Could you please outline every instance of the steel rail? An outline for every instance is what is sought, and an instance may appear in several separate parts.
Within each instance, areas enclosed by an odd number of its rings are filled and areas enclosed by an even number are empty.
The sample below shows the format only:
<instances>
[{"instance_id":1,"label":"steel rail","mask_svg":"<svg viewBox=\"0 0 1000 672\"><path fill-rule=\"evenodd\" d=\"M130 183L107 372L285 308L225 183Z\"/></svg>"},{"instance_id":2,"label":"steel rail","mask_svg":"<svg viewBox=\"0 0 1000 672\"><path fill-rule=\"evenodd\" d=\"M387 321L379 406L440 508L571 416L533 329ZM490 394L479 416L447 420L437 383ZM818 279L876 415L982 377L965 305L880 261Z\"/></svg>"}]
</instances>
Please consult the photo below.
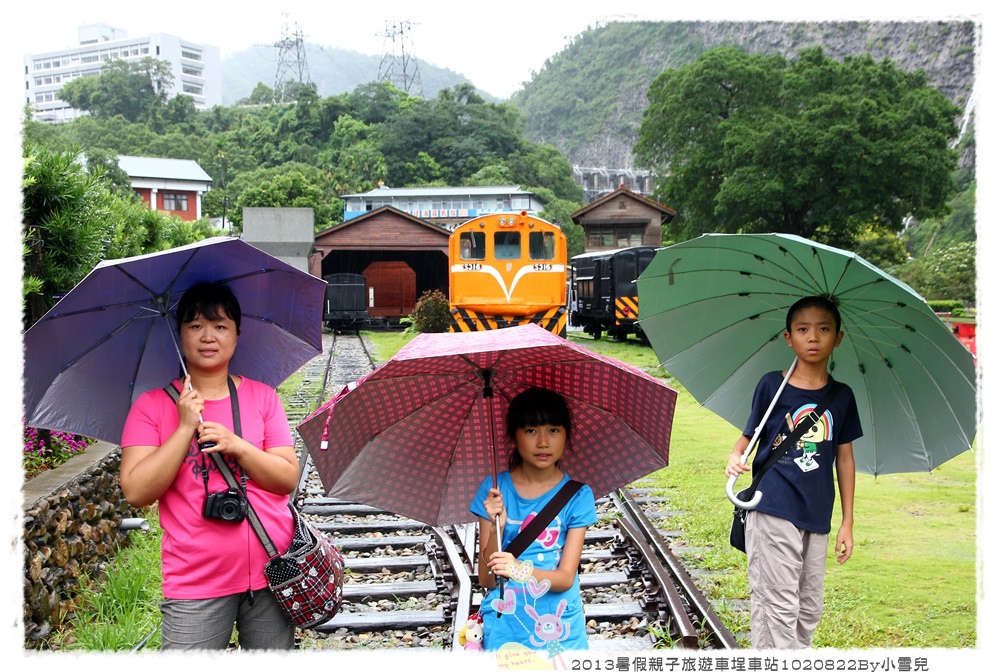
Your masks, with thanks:
<instances>
[{"instance_id":1,"label":"steel rail","mask_svg":"<svg viewBox=\"0 0 1000 672\"><path fill-rule=\"evenodd\" d=\"M615 495L616 503L622 511L626 511L633 520L637 521L644 531L643 534L650 545L654 547L659 555L670 569L691 605L700 616L704 624L710 631L720 647L726 649L740 649L739 644L705 597L680 561L664 541L635 500L626 490L620 490Z\"/></svg>"}]
</instances>

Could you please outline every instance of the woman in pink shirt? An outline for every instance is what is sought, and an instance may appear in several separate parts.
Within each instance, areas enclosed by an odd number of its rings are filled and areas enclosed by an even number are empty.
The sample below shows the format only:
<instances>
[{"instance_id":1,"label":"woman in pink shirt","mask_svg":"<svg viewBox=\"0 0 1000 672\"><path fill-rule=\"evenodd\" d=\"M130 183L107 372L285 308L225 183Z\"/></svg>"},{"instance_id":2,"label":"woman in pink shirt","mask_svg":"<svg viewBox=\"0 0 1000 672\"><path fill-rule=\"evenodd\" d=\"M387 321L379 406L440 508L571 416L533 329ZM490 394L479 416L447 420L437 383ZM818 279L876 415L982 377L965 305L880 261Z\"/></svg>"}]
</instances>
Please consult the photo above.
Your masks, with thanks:
<instances>
[{"instance_id":1,"label":"woman in pink shirt","mask_svg":"<svg viewBox=\"0 0 1000 672\"><path fill-rule=\"evenodd\" d=\"M189 289L180 299L176 314L187 376L171 383L180 395L176 403L163 388L144 392L132 406L123 431L120 488L131 505L142 507L158 502L159 521L163 531L161 555L163 579L161 649L226 649L236 627L239 646L244 649L293 649L295 630L268 589L263 569L268 556L245 517L244 503L249 500L278 549L288 548L293 529L288 496L297 484L299 467L285 411L275 390L260 382L229 373L229 364L239 341L241 313L239 303L228 286L202 283ZM240 485L230 490L210 453L220 453ZM238 409L240 433L234 433L234 409Z\"/></svg>"}]
</instances>

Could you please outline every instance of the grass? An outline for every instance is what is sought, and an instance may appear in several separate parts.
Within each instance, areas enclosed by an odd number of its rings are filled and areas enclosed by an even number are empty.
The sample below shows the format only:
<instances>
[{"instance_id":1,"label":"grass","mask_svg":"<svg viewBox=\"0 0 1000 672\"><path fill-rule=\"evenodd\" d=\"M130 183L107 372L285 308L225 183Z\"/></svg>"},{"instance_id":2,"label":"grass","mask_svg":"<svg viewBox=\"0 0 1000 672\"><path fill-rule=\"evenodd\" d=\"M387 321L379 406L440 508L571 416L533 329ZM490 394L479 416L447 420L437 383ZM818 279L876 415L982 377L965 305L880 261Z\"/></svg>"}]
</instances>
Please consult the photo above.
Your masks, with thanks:
<instances>
[{"instance_id":1,"label":"grass","mask_svg":"<svg viewBox=\"0 0 1000 672\"><path fill-rule=\"evenodd\" d=\"M873 477L858 473L855 503L855 555L843 566L830 559L827 566L825 613L814 638L814 647L841 649L886 648L968 648L977 646L976 499L977 457L968 451L927 474L904 474ZM740 431L701 406L660 368L651 349L636 342L617 343L570 335L570 340L663 377L679 392L670 446L670 466L649 477L667 500L663 507L676 512L669 520L681 532L671 547L706 577L701 585L722 619L744 646L748 646L749 613L738 605L749 597L744 555L727 545L732 508L725 494L724 462ZM54 637L54 649L103 651L131 649L159 623L159 534L154 523L149 534L132 533L132 544L116 557L105 583L87 581L73 629ZM385 361L413 337L399 332L365 332L374 345L373 357ZM157 650L159 630L144 648ZM837 503L832 526L839 527L839 507Z\"/></svg>"},{"instance_id":2,"label":"grass","mask_svg":"<svg viewBox=\"0 0 1000 672\"><path fill-rule=\"evenodd\" d=\"M130 543L116 553L106 577L82 577L79 604L72 626L58 631L50 643L50 648L68 652L87 651L131 651L143 643L143 650L157 651L160 644L160 618L159 605L162 598L160 565L160 548L161 530L154 520L146 532L130 531Z\"/></svg>"}]
</instances>

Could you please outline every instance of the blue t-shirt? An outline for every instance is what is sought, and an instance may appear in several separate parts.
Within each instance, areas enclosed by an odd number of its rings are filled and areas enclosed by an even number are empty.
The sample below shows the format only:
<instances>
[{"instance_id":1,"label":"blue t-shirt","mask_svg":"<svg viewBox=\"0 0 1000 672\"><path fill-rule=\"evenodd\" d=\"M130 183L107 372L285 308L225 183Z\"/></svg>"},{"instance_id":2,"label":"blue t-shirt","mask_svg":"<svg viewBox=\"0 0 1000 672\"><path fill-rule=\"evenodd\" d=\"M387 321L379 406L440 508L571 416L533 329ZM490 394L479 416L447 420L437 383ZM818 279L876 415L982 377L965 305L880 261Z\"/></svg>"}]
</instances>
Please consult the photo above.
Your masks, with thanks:
<instances>
[{"instance_id":1,"label":"blue t-shirt","mask_svg":"<svg viewBox=\"0 0 1000 672\"><path fill-rule=\"evenodd\" d=\"M539 582L525 571L523 577L512 576L505 581L504 595L500 596L498 587L492 588L483 599L480 609L484 628L484 649L494 651L506 642L518 642L530 648L546 651L550 658L567 649L580 650L589 648L578 575L571 587L564 592L550 591L548 581ZM522 569L530 562L532 568L552 570L558 568L568 529L586 527L597 522L595 499L590 486L583 485L541 533L518 558ZM507 546L570 478L567 474L560 483L538 498L525 500L517 493L508 471L497 474L497 485L501 492L507 514L501 549ZM470 506L470 511L479 517L488 518L484 503L493 480L487 476L481 484Z\"/></svg>"},{"instance_id":2,"label":"blue t-shirt","mask_svg":"<svg viewBox=\"0 0 1000 672\"><path fill-rule=\"evenodd\" d=\"M788 520L801 529L822 534L830 533L835 494L834 470L837 446L853 441L863 435L853 390L842 384L842 389L831 402L822 418L765 473L758 487L762 495L756 510ZM762 442L754 455L752 466L755 472L766 461L771 449L775 449L800 421L805 421L806 416L823 399L833 382L832 376L826 387L815 390L806 390L787 384L778 399L761 433ZM782 382L783 376L779 370L765 374L760 380L754 393L752 409L744 431L744 436L751 437Z\"/></svg>"}]
</instances>

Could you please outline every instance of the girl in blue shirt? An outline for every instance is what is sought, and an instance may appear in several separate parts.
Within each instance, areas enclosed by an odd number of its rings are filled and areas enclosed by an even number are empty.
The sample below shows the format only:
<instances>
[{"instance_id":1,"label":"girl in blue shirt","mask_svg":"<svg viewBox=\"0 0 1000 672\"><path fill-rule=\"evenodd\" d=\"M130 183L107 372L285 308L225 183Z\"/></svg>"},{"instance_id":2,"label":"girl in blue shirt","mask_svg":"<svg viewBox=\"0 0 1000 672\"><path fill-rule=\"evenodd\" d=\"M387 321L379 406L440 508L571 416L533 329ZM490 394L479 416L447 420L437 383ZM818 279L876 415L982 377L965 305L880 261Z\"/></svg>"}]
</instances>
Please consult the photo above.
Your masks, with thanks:
<instances>
[{"instance_id":1,"label":"girl in blue shirt","mask_svg":"<svg viewBox=\"0 0 1000 672\"><path fill-rule=\"evenodd\" d=\"M479 518L480 559L479 583L489 590L480 607L484 628L484 649L494 652L507 642L516 642L532 649L546 651L550 658L567 649L588 649L587 635L579 584L578 571L587 527L597 522L594 494L585 484L518 558L497 548L507 546L570 478L559 466L559 460L570 441L571 421L569 409L563 397L555 392L538 388L530 388L511 400L507 416L507 434L515 443L508 471L497 474L497 487L492 487L492 477L484 478L469 508ZM497 517L503 537L498 546Z\"/></svg>"}]
</instances>

